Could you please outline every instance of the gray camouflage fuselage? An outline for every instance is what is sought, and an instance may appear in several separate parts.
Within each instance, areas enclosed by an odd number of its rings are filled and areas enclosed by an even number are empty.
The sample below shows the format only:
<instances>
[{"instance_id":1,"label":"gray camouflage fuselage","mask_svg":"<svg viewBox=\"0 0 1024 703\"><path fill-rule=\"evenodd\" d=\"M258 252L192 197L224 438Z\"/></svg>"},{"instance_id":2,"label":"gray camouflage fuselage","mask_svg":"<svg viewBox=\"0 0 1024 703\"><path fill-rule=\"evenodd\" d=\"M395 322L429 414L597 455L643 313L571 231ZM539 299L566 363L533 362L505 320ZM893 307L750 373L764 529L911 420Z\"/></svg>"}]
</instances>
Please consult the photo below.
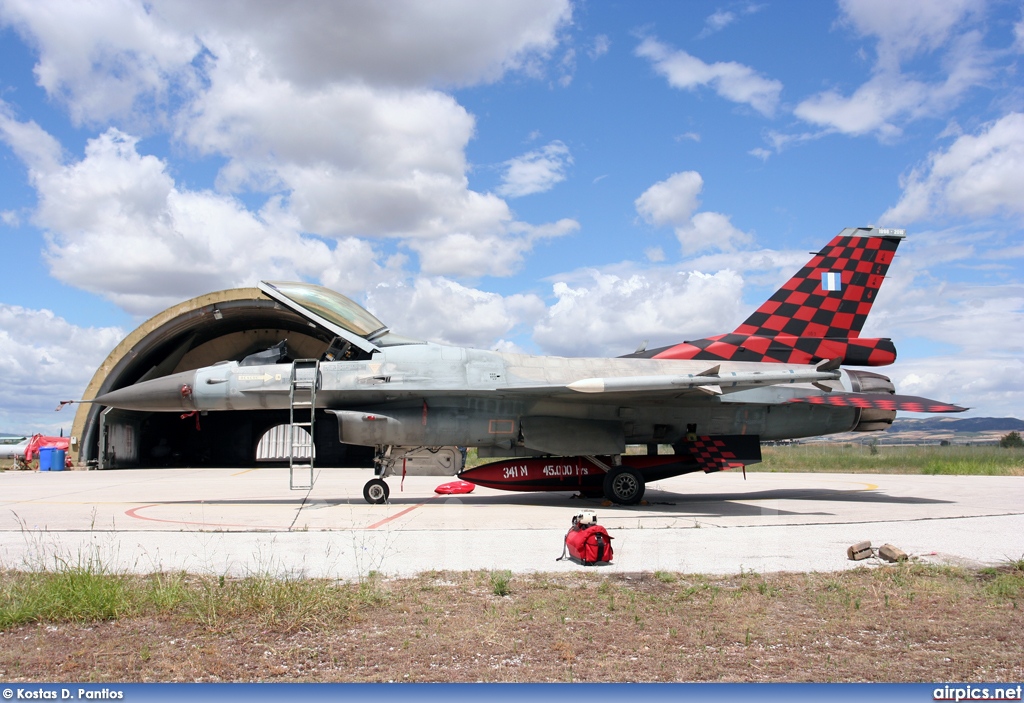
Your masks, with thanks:
<instances>
[{"instance_id":1,"label":"gray camouflage fuselage","mask_svg":"<svg viewBox=\"0 0 1024 703\"><path fill-rule=\"evenodd\" d=\"M810 436L853 430L861 420L861 409L786 403L791 399L824 394L827 388L843 391L856 390L848 372L800 365L674 360L540 357L429 344L412 344L382 349L368 360L320 362L315 405L337 415L341 442L369 446L478 446L482 456L510 456L519 452L567 455L622 453L626 444L676 443L692 432L711 435L752 434L768 440ZM207 411L288 409L291 365L240 366L236 361L224 363L136 384L94 399L103 405L138 411Z\"/></svg>"}]
</instances>

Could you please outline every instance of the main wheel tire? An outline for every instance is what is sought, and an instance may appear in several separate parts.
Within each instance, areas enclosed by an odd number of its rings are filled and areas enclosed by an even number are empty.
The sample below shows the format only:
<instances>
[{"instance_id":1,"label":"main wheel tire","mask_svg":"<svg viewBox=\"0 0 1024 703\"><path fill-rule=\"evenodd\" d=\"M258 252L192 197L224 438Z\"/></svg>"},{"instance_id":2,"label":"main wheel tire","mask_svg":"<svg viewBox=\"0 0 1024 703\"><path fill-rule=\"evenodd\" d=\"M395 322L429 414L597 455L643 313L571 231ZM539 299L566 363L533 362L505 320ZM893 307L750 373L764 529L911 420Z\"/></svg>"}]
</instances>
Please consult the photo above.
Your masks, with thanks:
<instances>
[{"instance_id":1,"label":"main wheel tire","mask_svg":"<svg viewBox=\"0 0 1024 703\"><path fill-rule=\"evenodd\" d=\"M374 478L366 483L363 490L364 499L371 504L382 504L387 502L389 495L389 488L387 483L383 480L379 478Z\"/></svg>"},{"instance_id":2,"label":"main wheel tire","mask_svg":"<svg viewBox=\"0 0 1024 703\"><path fill-rule=\"evenodd\" d=\"M639 472L631 467L619 466L614 468L606 474L603 484L604 497L615 503L625 505L632 505L640 502L645 492L645 483Z\"/></svg>"}]
</instances>

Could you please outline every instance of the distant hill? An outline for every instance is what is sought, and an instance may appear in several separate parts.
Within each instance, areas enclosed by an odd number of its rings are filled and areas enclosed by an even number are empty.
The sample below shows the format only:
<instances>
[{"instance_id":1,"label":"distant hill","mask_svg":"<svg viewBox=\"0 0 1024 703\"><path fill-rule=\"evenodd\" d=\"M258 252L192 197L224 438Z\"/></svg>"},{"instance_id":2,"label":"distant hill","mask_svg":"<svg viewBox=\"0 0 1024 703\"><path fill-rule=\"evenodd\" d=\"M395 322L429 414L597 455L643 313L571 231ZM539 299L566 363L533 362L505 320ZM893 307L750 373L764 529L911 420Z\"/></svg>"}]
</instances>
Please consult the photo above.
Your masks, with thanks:
<instances>
[{"instance_id":1,"label":"distant hill","mask_svg":"<svg viewBox=\"0 0 1024 703\"><path fill-rule=\"evenodd\" d=\"M1024 431L1024 421L1016 418L967 418L963 419L953 418L937 417L921 419L897 418L887 433L891 434L907 432L952 432L959 433Z\"/></svg>"}]
</instances>

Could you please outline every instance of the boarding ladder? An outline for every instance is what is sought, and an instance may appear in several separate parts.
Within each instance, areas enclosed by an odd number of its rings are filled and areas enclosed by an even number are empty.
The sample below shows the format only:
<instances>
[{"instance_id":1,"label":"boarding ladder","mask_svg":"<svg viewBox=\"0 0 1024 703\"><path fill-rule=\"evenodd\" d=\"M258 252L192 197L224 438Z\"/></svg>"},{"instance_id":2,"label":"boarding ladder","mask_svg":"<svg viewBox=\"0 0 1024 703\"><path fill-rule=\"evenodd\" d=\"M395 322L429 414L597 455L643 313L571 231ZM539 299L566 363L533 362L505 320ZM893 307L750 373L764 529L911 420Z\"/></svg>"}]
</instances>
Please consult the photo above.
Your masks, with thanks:
<instances>
[{"instance_id":1,"label":"boarding ladder","mask_svg":"<svg viewBox=\"0 0 1024 703\"><path fill-rule=\"evenodd\" d=\"M290 379L289 410L289 484L291 490L308 490L313 487L314 477L314 422L317 384L319 376L319 359L295 359L292 364Z\"/></svg>"}]
</instances>

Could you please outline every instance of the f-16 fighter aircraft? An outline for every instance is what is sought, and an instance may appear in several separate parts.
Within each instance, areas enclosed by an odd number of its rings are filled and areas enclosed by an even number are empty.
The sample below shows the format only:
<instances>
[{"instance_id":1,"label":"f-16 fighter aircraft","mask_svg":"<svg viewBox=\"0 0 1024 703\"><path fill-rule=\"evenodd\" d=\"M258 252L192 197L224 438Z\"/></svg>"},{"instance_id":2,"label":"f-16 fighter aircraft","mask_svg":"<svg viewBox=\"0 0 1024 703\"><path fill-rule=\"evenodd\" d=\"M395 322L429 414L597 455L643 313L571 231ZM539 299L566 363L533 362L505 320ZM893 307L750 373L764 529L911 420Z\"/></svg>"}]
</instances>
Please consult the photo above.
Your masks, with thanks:
<instances>
[{"instance_id":1,"label":"f-16 fighter aircraft","mask_svg":"<svg viewBox=\"0 0 1024 703\"><path fill-rule=\"evenodd\" d=\"M896 395L890 379L877 373L841 368L845 365L876 366L894 362L896 351L890 339L864 339L858 335L905 231L852 227L842 231L732 333L617 358L566 358L495 352L420 342L396 335L371 314L341 294L305 283L261 283L260 288L269 296L338 334L321 358L273 364L287 355L278 347L247 358L149 380L98 396L92 402L121 409L160 412L205 412L274 409L324 408L336 417L340 442L375 447L374 476L363 489L367 502L384 503L390 494L385 478L395 475L453 475L481 485L515 491L578 491L623 504L640 502L647 482L696 471L713 472L760 461L760 442L852 431L879 431L888 428L898 411L959 412L966 408L921 398ZM462 447L477 447L479 457L504 459L464 471ZM627 445L647 445L647 454L626 454ZM657 452L671 445L671 455Z\"/></svg>"}]
</instances>

